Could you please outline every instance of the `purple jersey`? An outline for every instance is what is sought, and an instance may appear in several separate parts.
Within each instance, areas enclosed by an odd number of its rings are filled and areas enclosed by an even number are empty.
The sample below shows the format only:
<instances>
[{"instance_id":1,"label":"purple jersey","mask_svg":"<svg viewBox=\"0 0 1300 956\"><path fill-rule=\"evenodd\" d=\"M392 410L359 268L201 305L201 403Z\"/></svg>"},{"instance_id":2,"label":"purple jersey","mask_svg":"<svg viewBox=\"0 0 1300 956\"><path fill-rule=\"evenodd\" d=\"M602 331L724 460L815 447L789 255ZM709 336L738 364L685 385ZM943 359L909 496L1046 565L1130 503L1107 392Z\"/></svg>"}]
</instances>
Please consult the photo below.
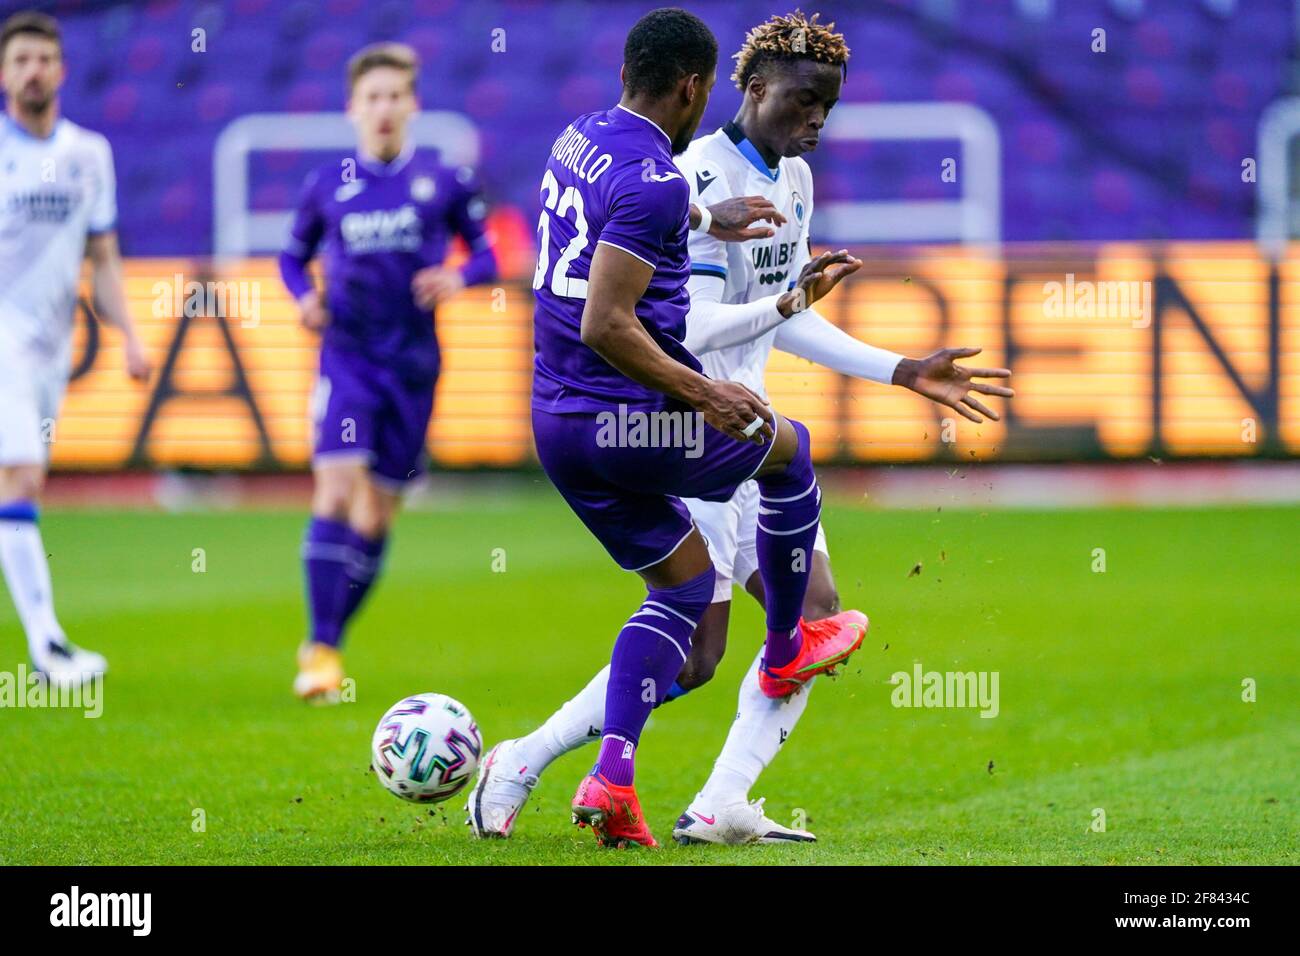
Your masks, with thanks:
<instances>
[{"instance_id":1,"label":"purple jersey","mask_svg":"<svg viewBox=\"0 0 1300 956\"><path fill-rule=\"evenodd\" d=\"M620 106L578 117L555 141L542 182L538 261L533 284L536 302L534 328L536 353L532 405L550 412L599 410L615 403L643 409L661 409L669 398L624 376L580 340L580 328L592 255L598 242L613 245L655 268L648 288L634 309L648 332L669 356L699 371L699 363L682 344L689 301L685 286L690 273L687 249L689 186L673 162L669 137L653 122Z\"/></svg>"},{"instance_id":2,"label":"purple jersey","mask_svg":"<svg viewBox=\"0 0 1300 956\"><path fill-rule=\"evenodd\" d=\"M323 257L325 300L331 320L323 335L323 347L345 353L356 353L411 380L427 381L436 378L441 362L432 316L416 304L410 287L413 275L422 268L444 262L452 233L463 236L472 254L462 271L467 284L491 280L496 268L484 229L485 208L471 170L445 167L433 155L417 154L408 147L389 164L357 154L349 163L321 168L310 176L280 263L283 277L295 299L311 287L304 266L319 250ZM345 169L354 169L356 175L343 178Z\"/></svg>"}]
</instances>

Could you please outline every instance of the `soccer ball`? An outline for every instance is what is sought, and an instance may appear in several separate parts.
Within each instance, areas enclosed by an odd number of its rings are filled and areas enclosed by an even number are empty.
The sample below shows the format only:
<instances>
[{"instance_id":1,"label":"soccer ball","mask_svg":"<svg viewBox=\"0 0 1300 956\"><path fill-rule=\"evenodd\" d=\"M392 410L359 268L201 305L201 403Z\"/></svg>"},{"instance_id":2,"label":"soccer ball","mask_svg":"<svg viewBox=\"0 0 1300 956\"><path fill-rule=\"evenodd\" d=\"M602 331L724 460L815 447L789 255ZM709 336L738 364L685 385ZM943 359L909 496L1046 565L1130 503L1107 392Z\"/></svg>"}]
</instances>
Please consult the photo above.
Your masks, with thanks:
<instances>
[{"instance_id":1,"label":"soccer ball","mask_svg":"<svg viewBox=\"0 0 1300 956\"><path fill-rule=\"evenodd\" d=\"M381 784L397 797L414 802L440 802L457 794L476 773L482 746L481 736L473 716L461 703L444 694L426 693L405 698L392 706L380 720L372 739L372 765Z\"/></svg>"}]
</instances>

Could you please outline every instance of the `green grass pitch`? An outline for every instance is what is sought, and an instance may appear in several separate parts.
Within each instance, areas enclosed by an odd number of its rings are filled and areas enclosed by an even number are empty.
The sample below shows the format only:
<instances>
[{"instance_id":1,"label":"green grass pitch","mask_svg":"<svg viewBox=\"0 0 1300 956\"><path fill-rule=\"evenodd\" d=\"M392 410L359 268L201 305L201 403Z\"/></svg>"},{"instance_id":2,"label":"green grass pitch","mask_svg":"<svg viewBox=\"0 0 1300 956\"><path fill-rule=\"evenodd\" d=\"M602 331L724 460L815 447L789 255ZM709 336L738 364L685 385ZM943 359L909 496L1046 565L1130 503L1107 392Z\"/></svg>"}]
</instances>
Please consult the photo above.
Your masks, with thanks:
<instances>
[{"instance_id":1,"label":"green grass pitch","mask_svg":"<svg viewBox=\"0 0 1300 956\"><path fill-rule=\"evenodd\" d=\"M62 619L72 638L110 658L102 718L65 710L0 709L0 864L232 863L758 864L769 863L1300 863L1300 615L1296 571L1300 508L1066 511L872 511L832 498L825 519L843 603L866 610L873 622L865 646L838 680L819 682L805 717L755 791L779 820L801 811L822 842L806 846L603 852L569 823L568 801L595 750L571 755L551 766L508 843L471 841L458 798L433 809L404 804L383 791L367 770L369 735L385 707L410 692L445 691L470 706L488 743L530 730L606 661L614 635L641 592L636 578L619 572L555 496L541 492L487 496L401 516L385 575L353 628L347 658L358 700L333 708L308 708L290 696L294 649L304 629L298 556L303 514L271 511L183 514L50 511L42 522ZM638 785L649 821L661 840L705 777L732 718L738 681L761 635L761 616L746 597L733 617L730 653L712 684L654 713L638 761ZM927 670L999 672L1000 714L985 720L974 710L894 708L889 677L917 661ZM0 606L0 670L13 671L24 657L21 632L7 598ZM1244 680L1255 681L1257 701L1242 701ZM504 549L505 570L493 571L494 549ZM1093 571L1097 548L1105 550L1105 573ZM1098 808L1105 813L1105 833L1092 829ZM192 570L201 547L207 571Z\"/></svg>"}]
</instances>

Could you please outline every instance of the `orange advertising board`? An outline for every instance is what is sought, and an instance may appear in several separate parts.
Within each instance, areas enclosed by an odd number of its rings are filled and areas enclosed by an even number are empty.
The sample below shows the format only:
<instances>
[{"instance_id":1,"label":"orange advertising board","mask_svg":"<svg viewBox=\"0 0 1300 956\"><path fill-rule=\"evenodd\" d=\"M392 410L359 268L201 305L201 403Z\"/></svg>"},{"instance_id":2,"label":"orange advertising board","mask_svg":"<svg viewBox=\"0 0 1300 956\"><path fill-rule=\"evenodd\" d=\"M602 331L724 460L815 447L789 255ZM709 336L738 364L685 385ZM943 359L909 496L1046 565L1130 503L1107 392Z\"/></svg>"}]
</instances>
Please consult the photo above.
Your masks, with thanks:
<instances>
[{"instance_id":1,"label":"orange advertising board","mask_svg":"<svg viewBox=\"0 0 1300 956\"><path fill-rule=\"evenodd\" d=\"M774 352L768 374L769 395L777 409L810 425L818 459L851 462L1296 455L1300 441L1300 254L1272 263L1248 243L1177 243L1157 247L1132 244L1014 248L993 254L953 246L869 252L866 267L817 307L827 318L864 341L915 356L943 346L981 345L986 351L971 364L1010 365L1017 393L1001 422L976 425L902 390L848 379L792 356ZM74 375L52 444L52 464L60 469L107 469L123 467L302 468L310 458L308 400L315 374L316 338L301 328L271 258L218 263L137 258L126 264L128 305L154 357L158 372L146 387L126 378L116 334L98 327L84 302L78 321ZM467 290L437 316L445 363L428 444L434 461L448 467L508 467L532 462L529 414L532 296L526 282Z\"/></svg>"}]
</instances>

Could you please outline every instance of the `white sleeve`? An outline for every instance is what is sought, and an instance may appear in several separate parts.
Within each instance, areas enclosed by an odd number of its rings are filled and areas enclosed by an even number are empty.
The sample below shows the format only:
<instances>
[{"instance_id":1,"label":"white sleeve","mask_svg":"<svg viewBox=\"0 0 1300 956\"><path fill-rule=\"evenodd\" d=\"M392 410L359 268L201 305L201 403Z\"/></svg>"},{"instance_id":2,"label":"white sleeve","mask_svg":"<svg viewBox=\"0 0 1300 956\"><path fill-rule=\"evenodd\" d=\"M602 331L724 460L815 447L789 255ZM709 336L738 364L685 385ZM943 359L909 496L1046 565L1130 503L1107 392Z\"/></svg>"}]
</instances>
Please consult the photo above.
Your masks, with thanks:
<instances>
[{"instance_id":1,"label":"white sleeve","mask_svg":"<svg viewBox=\"0 0 1300 956\"><path fill-rule=\"evenodd\" d=\"M687 155L679 158L677 163L690 187L690 202L701 209L728 198L727 181L712 163L698 161L698 157ZM715 276L725 281L728 268L728 253L724 242L706 233L690 230L688 237L688 251L693 275ZM702 180L705 184L709 197L707 201L701 198L698 188Z\"/></svg>"},{"instance_id":2,"label":"white sleeve","mask_svg":"<svg viewBox=\"0 0 1300 956\"><path fill-rule=\"evenodd\" d=\"M97 174L96 193L93 198L88 225L90 234L98 234L113 231L116 227L117 213L115 176L111 148L106 139L100 138L97 144L99 167Z\"/></svg>"},{"instance_id":3,"label":"white sleeve","mask_svg":"<svg viewBox=\"0 0 1300 956\"><path fill-rule=\"evenodd\" d=\"M720 300L725 285L722 279L711 275L691 274L687 287L691 302L686 321L685 347L694 355L753 341L787 320L777 309L778 293L749 303L723 304Z\"/></svg>"},{"instance_id":4,"label":"white sleeve","mask_svg":"<svg viewBox=\"0 0 1300 956\"><path fill-rule=\"evenodd\" d=\"M812 308L796 314L777 328L774 347L840 373L884 384L891 384L893 375L902 355L864 343L835 326Z\"/></svg>"}]
</instances>

